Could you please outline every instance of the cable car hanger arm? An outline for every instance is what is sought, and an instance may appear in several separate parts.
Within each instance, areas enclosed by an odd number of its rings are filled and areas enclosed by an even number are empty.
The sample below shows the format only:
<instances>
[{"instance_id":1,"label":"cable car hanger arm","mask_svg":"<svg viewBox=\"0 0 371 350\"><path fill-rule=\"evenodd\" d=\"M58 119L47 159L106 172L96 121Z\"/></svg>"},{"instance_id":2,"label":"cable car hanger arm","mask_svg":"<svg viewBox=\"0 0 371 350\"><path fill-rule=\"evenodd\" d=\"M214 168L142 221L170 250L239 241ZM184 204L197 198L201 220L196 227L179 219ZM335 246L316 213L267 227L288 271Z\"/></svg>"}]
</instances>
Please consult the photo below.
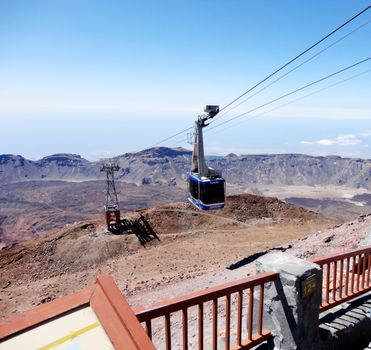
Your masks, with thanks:
<instances>
[{"instance_id":1,"label":"cable car hanger arm","mask_svg":"<svg viewBox=\"0 0 371 350\"><path fill-rule=\"evenodd\" d=\"M204 109L205 114L198 116L198 118L197 122L199 126L204 127L208 126L210 124L206 124L206 121L211 119L215 117L219 112L219 106L217 105L206 105Z\"/></svg>"}]
</instances>

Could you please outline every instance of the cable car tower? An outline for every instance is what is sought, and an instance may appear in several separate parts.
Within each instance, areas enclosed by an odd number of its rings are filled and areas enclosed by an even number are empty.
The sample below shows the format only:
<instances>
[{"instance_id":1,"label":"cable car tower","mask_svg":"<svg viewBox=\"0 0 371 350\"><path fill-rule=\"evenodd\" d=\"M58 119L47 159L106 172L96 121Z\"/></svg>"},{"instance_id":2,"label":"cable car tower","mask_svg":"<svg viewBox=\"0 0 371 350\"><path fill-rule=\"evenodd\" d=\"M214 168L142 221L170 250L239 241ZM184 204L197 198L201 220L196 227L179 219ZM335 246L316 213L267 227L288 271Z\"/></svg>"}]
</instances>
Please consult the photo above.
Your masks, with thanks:
<instances>
[{"instance_id":1,"label":"cable car tower","mask_svg":"<svg viewBox=\"0 0 371 350\"><path fill-rule=\"evenodd\" d=\"M216 116L219 112L219 106L213 105L207 105L204 110L206 114L199 116L195 123L195 129L194 146L192 160L192 166L191 170L188 174L188 186L189 194L188 199L193 205L202 210L219 209L223 208L225 203L225 181L222 177L221 172L207 166L204 154L203 135L203 128L209 125L206 121Z\"/></svg>"},{"instance_id":2,"label":"cable car tower","mask_svg":"<svg viewBox=\"0 0 371 350\"><path fill-rule=\"evenodd\" d=\"M118 201L117 194L114 181L114 172L119 170L121 168L116 164L110 163L106 163L101 166L100 171L106 173L106 188L105 207L104 205L107 227L108 231L109 231L116 227L120 225L120 213Z\"/></svg>"}]
</instances>

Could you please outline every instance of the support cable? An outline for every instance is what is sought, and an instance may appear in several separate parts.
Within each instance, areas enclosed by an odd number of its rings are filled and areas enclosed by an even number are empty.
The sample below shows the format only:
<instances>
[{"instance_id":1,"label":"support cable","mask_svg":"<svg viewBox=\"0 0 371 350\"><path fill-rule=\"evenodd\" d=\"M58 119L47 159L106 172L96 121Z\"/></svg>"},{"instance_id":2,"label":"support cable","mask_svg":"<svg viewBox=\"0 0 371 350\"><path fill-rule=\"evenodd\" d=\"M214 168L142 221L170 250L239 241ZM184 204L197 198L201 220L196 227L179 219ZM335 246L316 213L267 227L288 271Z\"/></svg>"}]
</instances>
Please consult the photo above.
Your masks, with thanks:
<instances>
[{"instance_id":1,"label":"support cable","mask_svg":"<svg viewBox=\"0 0 371 350\"><path fill-rule=\"evenodd\" d=\"M290 64L295 61L309 51L315 47L334 34L342 28L357 18L371 8L371 4L364 9L342 24L329 33L312 45L306 49L289 61L262 80L250 88L242 94L233 100L221 109L220 108L220 112L224 110L230 106L248 93L263 83L276 74L282 70Z\"/></svg>"},{"instance_id":2,"label":"support cable","mask_svg":"<svg viewBox=\"0 0 371 350\"><path fill-rule=\"evenodd\" d=\"M177 133L158 142L148 147L149 148L151 148L163 143L169 140L174 138L175 137L188 131L193 130L194 127L192 126Z\"/></svg>"},{"instance_id":3,"label":"support cable","mask_svg":"<svg viewBox=\"0 0 371 350\"><path fill-rule=\"evenodd\" d=\"M315 47L347 25L367 11L371 8L371 4L364 9L346 21L329 33L312 45L306 49L289 61L262 80L250 88L242 94L220 109L219 113L221 112L250 92L254 89L262 84L276 74L298 59L306 53L311 50ZM193 125L192 127L187 128L153 144L148 148L154 147L172 139L175 137L193 129ZM324 50L320 51L323 52Z\"/></svg>"},{"instance_id":4,"label":"support cable","mask_svg":"<svg viewBox=\"0 0 371 350\"><path fill-rule=\"evenodd\" d=\"M207 135L210 136L217 134L226 130L237 126L248 121L252 120L272 112L276 110L287 106L302 100L309 97L317 94L334 87L346 82L354 79L358 77L366 74L371 72L371 68L362 72L332 84L300 97L280 105L273 108L267 111L265 111L256 115L251 116L251 117L237 123L229 126L220 130L216 130L214 133ZM207 130L204 132L206 133L209 131Z\"/></svg>"},{"instance_id":5,"label":"support cable","mask_svg":"<svg viewBox=\"0 0 371 350\"><path fill-rule=\"evenodd\" d=\"M228 110L223 113L217 115L210 123L210 124L220 119L233 110L254 97L271 86L279 81L291 73L307 63L315 58L321 54L337 44L346 38L367 25L371 22L371 20L368 20L368 21L359 26L343 36L334 42L318 52L310 57L306 60L293 68L273 81L245 99L236 105L235 105Z\"/></svg>"},{"instance_id":6,"label":"support cable","mask_svg":"<svg viewBox=\"0 0 371 350\"><path fill-rule=\"evenodd\" d=\"M212 127L205 131L205 133L217 128L230 122L262 108L287 97L321 82L339 74L348 70L364 63L371 60L371 56L369 57L337 71L315 81L307 84L301 87L267 102L246 112L237 115L232 118L227 120ZM367 73L371 70L367 70L351 77L343 80L339 82L333 84L325 88L320 89L305 96L292 101L275 108L269 111L270 112L274 110L287 105L295 102L303 98L308 97L315 94L344 82L352 79ZM184 139L168 147L172 147L178 144L187 141ZM250 120L259 116L254 116L246 120ZM221 131L225 130L227 128L223 128ZM261 114L268 113L266 112Z\"/></svg>"},{"instance_id":7,"label":"support cable","mask_svg":"<svg viewBox=\"0 0 371 350\"><path fill-rule=\"evenodd\" d=\"M234 117L216 125L215 126L208 129L209 130L211 130L226 124L232 121L242 117L250 113L260 109L273 103L285 98L289 96L321 82L339 74L348 70L364 63L370 60L371 56L367 58L357 62L351 65L339 70L324 77L303 86L290 92L280 96L248 111L237 115Z\"/></svg>"}]
</instances>

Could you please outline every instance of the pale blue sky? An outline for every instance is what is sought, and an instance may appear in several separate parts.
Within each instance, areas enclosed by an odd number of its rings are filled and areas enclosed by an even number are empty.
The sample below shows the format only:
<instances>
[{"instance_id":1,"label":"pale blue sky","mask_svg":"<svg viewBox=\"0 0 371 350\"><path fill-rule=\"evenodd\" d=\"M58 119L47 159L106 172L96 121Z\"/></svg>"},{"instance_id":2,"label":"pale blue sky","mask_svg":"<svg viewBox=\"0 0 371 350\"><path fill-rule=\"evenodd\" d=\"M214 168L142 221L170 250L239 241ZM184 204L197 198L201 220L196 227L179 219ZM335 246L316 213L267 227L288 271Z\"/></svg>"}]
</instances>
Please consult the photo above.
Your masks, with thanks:
<instances>
[{"instance_id":1,"label":"pale blue sky","mask_svg":"<svg viewBox=\"0 0 371 350\"><path fill-rule=\"evenodd\" d=\"M68 152L77 153L91 160L143 149L191 125L205 104L226 104L300 52L371 3L367 1L334 0L320 1L269 0L105 1L82 0L10 1L0 0L0 153L13 153L36 159L52 153ZM205 134L207 154L243 153L286 153L333 154L371 158L371 60L364 64L308 90ZM221 119L223 121L367 57L371 55L371 22L371 10L360 17L302 59L299 63L352 31L356 31L311 61ZM276 107L358 74L362 74L336 86L272 111ZM186 146L181 136L162 145Z\"/></svg>"}]
</instances>

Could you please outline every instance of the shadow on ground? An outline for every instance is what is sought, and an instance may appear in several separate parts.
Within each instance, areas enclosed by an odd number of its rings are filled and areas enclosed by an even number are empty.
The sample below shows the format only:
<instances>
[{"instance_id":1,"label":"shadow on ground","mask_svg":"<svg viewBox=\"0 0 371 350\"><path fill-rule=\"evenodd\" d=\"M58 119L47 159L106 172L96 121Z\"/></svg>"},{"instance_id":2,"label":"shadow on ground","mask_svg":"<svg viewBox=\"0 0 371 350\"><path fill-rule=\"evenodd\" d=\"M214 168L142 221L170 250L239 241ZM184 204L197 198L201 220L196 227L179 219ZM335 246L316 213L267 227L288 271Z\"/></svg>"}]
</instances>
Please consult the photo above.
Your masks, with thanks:
<instances>
[{"instance_id":1,"label":"shadow on ground","mask_svg":"<svg viewBox=\"0 0 371 350\"><path fill-rule=\"evenodd\" d=\"M155 239L160 240L158 236L149 223L146 218L142 215L140 215L139 219L124 219L126 218L120 220L120 224L118 225L111 226L109 231L113 234L117 235L124 234L135 234L143 247L145 246L145 244Z\"/></svg>"}]
</instances>

